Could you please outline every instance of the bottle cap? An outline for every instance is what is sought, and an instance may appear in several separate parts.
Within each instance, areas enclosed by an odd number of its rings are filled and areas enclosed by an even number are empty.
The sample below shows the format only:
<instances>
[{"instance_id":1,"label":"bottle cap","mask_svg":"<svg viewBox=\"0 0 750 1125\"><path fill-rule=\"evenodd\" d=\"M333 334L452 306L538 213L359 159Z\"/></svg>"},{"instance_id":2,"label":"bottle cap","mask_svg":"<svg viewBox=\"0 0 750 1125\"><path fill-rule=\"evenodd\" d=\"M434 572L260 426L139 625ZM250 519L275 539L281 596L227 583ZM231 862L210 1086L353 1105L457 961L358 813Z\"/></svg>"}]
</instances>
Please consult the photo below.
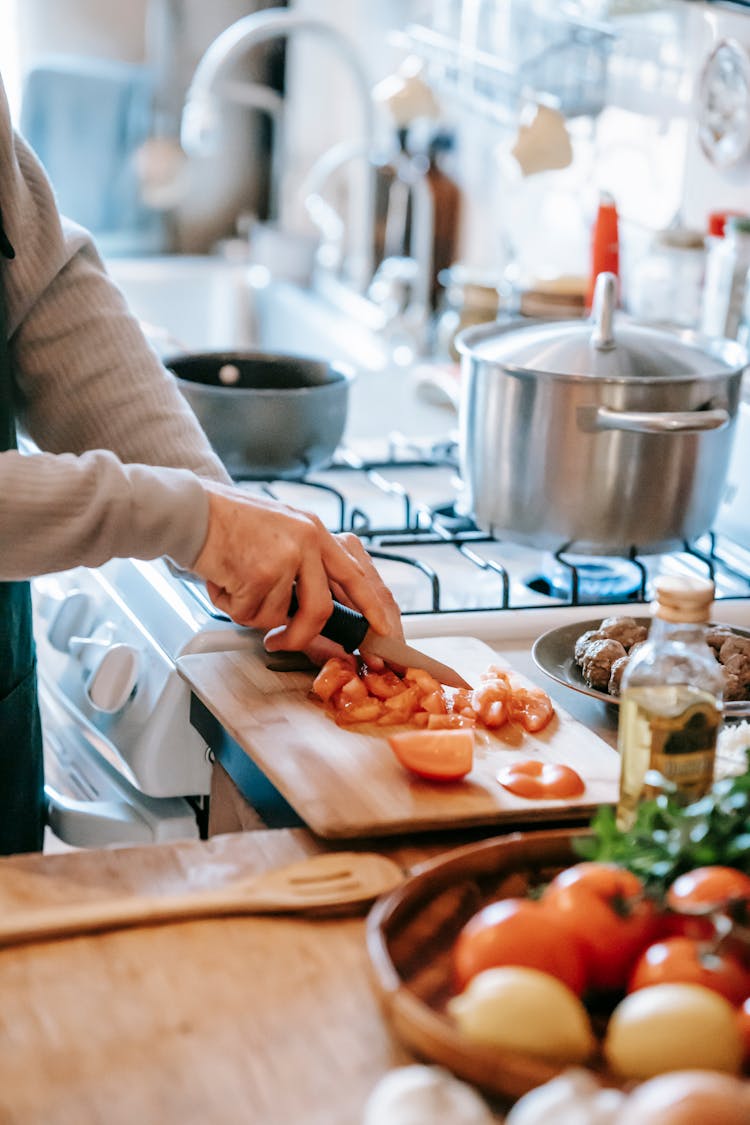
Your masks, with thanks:
<instances>
[{"instance_id":1,"label":"bottle cap","mask_svg":"<svg viewBox=\"0 0 750 1125\"><path fill-rule=\"evenodd\" d=\"M655 599L651 606L653 615L673 623L702 623L709 621L710 611L714 599L715 589L713 580L692 576L660 576L655 581Z\"/></svg>"},{"instance_id":2,"label":"bottle cap","mask_svg":"<svg viewBox=\"0 0 750 1125\"><path fill-rule=\"evenodd\" d=\"M719 210L710 213L708 217L708 235L722 238L725 234L726 223L731 216L737 216L741 213L727 210Z\"/></svg>"}]
</instances>

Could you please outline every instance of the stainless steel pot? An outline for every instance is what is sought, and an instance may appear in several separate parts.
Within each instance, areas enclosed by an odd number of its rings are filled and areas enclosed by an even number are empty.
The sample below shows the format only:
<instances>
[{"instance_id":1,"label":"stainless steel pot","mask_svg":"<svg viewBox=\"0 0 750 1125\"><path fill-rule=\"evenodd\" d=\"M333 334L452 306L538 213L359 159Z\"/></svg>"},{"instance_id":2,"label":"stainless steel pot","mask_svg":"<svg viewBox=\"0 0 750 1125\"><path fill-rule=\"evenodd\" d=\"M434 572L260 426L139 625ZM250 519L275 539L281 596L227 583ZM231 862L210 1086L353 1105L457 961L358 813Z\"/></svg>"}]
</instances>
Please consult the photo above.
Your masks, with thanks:
<instances>
[{"instance_id":1,"label":"stainless steel pot","mask_svg":"<svg viewBox=\"0 0 750 1125\"><path fill-rule=\"evenodd\" d=\"M215 450L232 476L237 479L297 478L328 463L342 437L346 422L351 371L342 365L326 361L273 354L224 352L189 354L164 359L165 365L174 373L179 388L197 416Z\"/></svg>"},{"instance_id":2,"label":"stainless steel pot","mask_svg":"<svg viewBox=\"0 0 750 1125\"><path fill-rule=\"evenodd\" d=\"M464 490L462 505L481 527L496 536L547 549L603 554L668 551L707 532L715 518L725 482L747 352L736 343L644 327L614 316L616 278L604 273L598 278L592 320L547 323L504 331L496 325L471 328L456 338L462 361L462 398L460 408L460 456Z\"/></svg>"}]
</instances>

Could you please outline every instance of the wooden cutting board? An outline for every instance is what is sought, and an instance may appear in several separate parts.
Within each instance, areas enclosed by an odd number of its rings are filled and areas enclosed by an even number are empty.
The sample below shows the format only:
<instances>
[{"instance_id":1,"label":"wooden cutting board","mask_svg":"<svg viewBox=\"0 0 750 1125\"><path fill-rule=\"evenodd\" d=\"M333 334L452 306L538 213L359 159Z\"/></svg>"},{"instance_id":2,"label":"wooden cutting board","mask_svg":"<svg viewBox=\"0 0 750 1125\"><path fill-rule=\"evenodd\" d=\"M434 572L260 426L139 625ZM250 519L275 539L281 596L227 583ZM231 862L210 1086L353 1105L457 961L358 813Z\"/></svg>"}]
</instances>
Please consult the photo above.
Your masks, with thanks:
<instances>
[{"instance_id":1,"label":"wooden cutting board","mask_svg":"<svg viewBox=\"0 0 750 1125\"><path fill-rule=\"evenodd\" d=\"M463 781L448 784L424 781L410 774L398 763L389 747L386 730L340 728L310 695L313 676L310 672L277 672L268 668L260 640L255 648L187 655L177 661L179 672L202 702L247 753L313 831L326 839L396 834L402 832L580 818L600 804L616 801L619 775L619 756L610 746L556 704L556 716L546 729L535 736L510 723L497 732L477 731L474 769ZM496 782L497 769L523 757L570 765L583 777L586 787L581 797L571 801L530 801L512 795ZM487 644L470 637L436 637L410 641L416 647L455 668L472 684L491 664L511 669Z\"/></svg>"}]
</instances>

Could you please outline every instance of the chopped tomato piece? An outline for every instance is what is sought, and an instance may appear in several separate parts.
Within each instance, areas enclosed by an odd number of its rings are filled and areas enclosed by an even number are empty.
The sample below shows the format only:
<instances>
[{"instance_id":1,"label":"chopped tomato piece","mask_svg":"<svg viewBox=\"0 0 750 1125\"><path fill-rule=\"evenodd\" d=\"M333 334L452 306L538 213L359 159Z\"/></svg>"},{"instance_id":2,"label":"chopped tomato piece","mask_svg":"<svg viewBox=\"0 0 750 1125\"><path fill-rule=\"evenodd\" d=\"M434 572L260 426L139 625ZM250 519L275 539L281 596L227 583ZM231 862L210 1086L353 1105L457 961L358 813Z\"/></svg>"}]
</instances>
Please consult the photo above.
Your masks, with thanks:
<instances>
[{"instance_id":1,"label":"chopped tomato piece","mask_svg":"<svg viewBox=\"0 0 750 1125\"><path fill-rule=\"evenodd\" d=\"M421 699L420 703L423 710L435 715L445 715L448 709L446 700L442 690L426 693Z\"/></svg>"},{"instance_id":2,"label":"chopped tomato piece","mask_svg":"<svg viewBox=\"0 0 750 1125\"><path fill-rule=\"evenodd\" d=\"M328 660L317 673L312 685L312 691L324 702L328 702L336 691L340 689L353 675L353 669L351 664L342 659L334 657Z\"/></svg>"},{"instance_id":3,"label":"chopped tomato piece","mask_svg":"<svg viewBox=\"0 0 750 1125\"><path fill-rule=\"evenodd\" d=\"M538 759L518 761L498 771L497 779L501 785L516 795L528 799L560 799L577 796L583 793L585 788L584 782L578 773L570 767L560 764L543 762Z\"/></svg>"},{"instance_id":4,"label":"chopped tomato piece","mask_svg":"<svg viewBox=\"0 0 750 1125\"><path fill-rule=\"evenodd\" d=\"M364 683L369 693L381 699L388 699L407 690L407 686L404 681L391 670L387 669L381 673L366 672L363 677Z\"/></svg>"},{"instance_id":5,"label":"chopped tomato piece","mask_svg":"<svg viewBox=\"0 0 750 1125\"><path fill-rule=\"evenodd\" d=\"M423 778L440 781L458 780L470 772L473 764L474 731L466 729L448 730L418 730L394 733L388 737L389 745L402 765Z\"/></svg>"},{"instance_id":6,"label":"chopped tomato piece","mask_svg":"<svg viewBox=\"0 0 750 1125\"><path fill-rule=\"evenodd\" d=\"M442 715L423 713L427 715L427 728L431 730L448 729L472 729L476 727L476 717L460 715L453 713L449 713Z\"/></svg>"},{"instance_id":7,"label":"chopped tomato piece","mask_svg":"<svg viewBox=\"0 0 750 1125\"><path fill-rule=\"evenodd\" d=\"M438 681L425 670L410 667L405 670L404 677L405 679L417 685L421 692L427 694L442 690Z\"/></svg>"},{"instance_id":8,"label":"chopped tomato piece","mask_svg":"<svg viewBox=\"0 0 750 1125\"><path fill-rule=\"evenodd\" d=\"M361 702L354 703L337 711L335 716L338 723L343 724L373 722L379 720L381 713L381 703L377 699L370 697Z\"/></svg>"},{"instance_id":9,"label":"chopped tomato piece","mask_svg":"<svg viewBox=\"0 0 750 1125\"><path fill-rule=\"evenodd\" d=\"M333 699L335 706L339 707L354 703L363 702L370 698L366 686L357 676L353 676L346 682L334 696Z\"/></svg>"}]
</instances>

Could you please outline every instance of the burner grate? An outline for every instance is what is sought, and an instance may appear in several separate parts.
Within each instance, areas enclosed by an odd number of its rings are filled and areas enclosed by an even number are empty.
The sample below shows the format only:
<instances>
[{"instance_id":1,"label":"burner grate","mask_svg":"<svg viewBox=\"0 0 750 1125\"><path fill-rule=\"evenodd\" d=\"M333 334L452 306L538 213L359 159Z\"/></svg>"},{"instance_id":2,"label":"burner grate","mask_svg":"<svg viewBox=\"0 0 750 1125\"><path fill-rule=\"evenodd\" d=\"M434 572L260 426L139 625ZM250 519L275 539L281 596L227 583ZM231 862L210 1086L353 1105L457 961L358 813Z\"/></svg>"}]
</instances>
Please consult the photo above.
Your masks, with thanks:
<instances>
[{"instance_id":1,"label":"burner grate","mask_svg":"<svg viewBox=\"0 0 750 1125\"><path fill-rule=\"evenodd\" d=\"M470 609L503 610L553 604L577 606L650 601L654 578L658 573L701 572L714 579L718 598L750 597L750 551L713 532L694 543L685 542L677 552L659 555L643 554L635 545L626 555L606 558L576 554L568 547L549 554L486 534L455 503L461 487L458 476L455 443L414 440L391 434L386 457L365 460L346 448L339 451L331 467L299 481L246 482L243 486L318 514L330 531L355 533L364 541L406 613L456 613Z\"/></svg>"}]
</instances>

